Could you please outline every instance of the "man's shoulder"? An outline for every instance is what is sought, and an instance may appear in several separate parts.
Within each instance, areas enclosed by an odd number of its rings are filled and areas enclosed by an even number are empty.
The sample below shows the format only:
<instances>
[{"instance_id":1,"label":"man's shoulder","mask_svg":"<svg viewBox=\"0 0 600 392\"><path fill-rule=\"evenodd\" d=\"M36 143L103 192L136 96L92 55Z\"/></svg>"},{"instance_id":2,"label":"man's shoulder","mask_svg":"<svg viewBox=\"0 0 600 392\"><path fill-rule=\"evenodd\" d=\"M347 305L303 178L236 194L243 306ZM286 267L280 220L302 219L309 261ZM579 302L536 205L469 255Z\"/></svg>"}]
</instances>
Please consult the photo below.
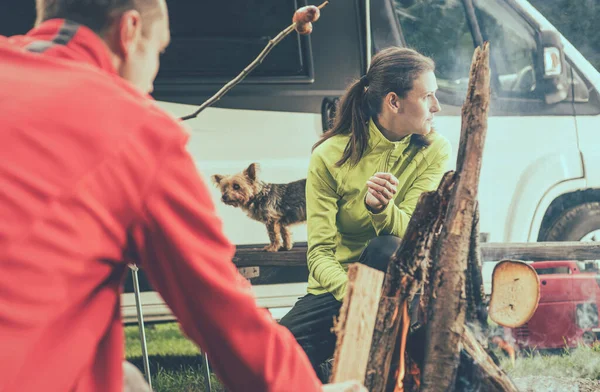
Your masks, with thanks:
<instances>
[{"instance_id":1,"label":"man's shoulder","mask_svg":"<svg viewBox=\"0 0 600 392\"><path fill-rule=\"evenodd\" d=\"M121 128L115 131L127 134L138 132L140 137L160 139L155 143L161 143L168 139L179 139L186 133L180 121L168 112L159 106L158 102L151 97L138 90L128 82L117 75L113 75L92 69L90 75L85 72L80 73L81 87L73 86L74 91L72 95L78 103L74 103L75 107L79 105L94 107L89 109L94 117L100 117L105 116Z\"/></svg>"},{"instance_id":2,"label":"man's shoulder","mask_svg":"<svg viewBox=\"0 0 600 392\"><path fill-rule=\"evenodd\" d=\"M149 142L155 144L157 148L170 140L180 140L187 137L187 133L180 120L159 106L158 102L151 97L143 94L137 90L126 81L114 76L112 81L100 80L92 82L79 98L84 101L82 105L94 105L90 112L97 118L101 117L103 112L107 119L114 123L118 128L113 130L123 136L128 135L132 137L145 139ZM96 94L105 96L99 98ZM90 88L93 84L97 88Z\"/></svg>"}]
</instances>

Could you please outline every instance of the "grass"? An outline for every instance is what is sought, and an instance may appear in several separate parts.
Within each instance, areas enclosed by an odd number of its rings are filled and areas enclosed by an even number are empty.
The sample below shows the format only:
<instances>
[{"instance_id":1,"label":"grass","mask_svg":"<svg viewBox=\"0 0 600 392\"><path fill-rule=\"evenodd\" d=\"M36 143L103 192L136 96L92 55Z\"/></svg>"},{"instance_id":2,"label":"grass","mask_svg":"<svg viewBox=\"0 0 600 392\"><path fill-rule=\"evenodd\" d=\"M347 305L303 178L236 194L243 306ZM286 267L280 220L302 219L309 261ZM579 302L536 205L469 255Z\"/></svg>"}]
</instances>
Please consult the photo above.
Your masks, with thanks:
<instances>
[{"instance_id":1,"label":"grass","mask_svg":"<svg viewBox=\"0 0 600 392\"><path fill-rule=\"evenodd\" d=\"M189 392L202 392L206 391L204 374L202 370L203 364L203 359L197 346L183 335L177 323L147 325L145 329L153 388L154 392L170 392L174 391ZM142 352L138 326L125 326L125 341L126 357L128 361L143 369ZM212 391L220 392L225 390L214 374L211 374L211 381Z\"/></svg>"},{"instance_id":2,"label":"grass","mask_svg":"<svg viewBox=\"0 0 600 392\"><path fill-rule=\"evenodd\" d=\"M183 367L177 371L170 371L161 369L152 377L153 387L153 391L158 392L176 391L187 392L203 392L207 390L204 380L204 376L200 373L199 369L189 366L191 367ZM211 390L217 392L224 392L225 390L214 375L211 375Z\"/></svg>"},{"instance_id":3,"label":"grass","mask_svg":"<svg viewBox=\"0 0 600 392\"><path fill-rule=\"evenodd\" d=\"M543 353L532 350L520 352L521 354L516 360L514 367L507 358L501 361L502 368L513 378L529 376L549 376L571 378L569 377L600 380L600 343L591 347L583 345L571 350L563 350L558 353Z\"/></svg>"},{"instance_id":4,"label":"grass","mask_svg":"<svg viewBox=\"0 0 600 392\"><path fill-rule=\"evenodd\" d=\"M145 331L149 355L162 355L195 356L200 354L200 351L194 343L184 337L177 323L166 323L162 324L154 324L146 325ZM143 356L139 337L139 329L137 325L125 327L125 334L126 354L127 358Z\"/></svg>"},{"instance_id":5,"label":"grass","mask_svg":"<svg viewBox=\"0 0 600 392\"><path fill-rule=\"evenodd\" d=\"M202 357L197 346L185 337L181 332L177 323L146 325L146 335L150 360L153 388L155 392L179 391L184 392L202 392L206 391L204 378L202 370ZM537 376L570 377L600 380L600 343L592 347L582 346L572 350L565 350L556 354L546 354L535 351L522 351L513 366L507 358L501 358L501 365L511 378L517 378L529 376ZM143 370L141 345L137 326L129 326L125 328L126 346L126 356L128 360ZM215 376L211 375L212 391L224 391L223 387Z\"/></svg>"}]
</instances>

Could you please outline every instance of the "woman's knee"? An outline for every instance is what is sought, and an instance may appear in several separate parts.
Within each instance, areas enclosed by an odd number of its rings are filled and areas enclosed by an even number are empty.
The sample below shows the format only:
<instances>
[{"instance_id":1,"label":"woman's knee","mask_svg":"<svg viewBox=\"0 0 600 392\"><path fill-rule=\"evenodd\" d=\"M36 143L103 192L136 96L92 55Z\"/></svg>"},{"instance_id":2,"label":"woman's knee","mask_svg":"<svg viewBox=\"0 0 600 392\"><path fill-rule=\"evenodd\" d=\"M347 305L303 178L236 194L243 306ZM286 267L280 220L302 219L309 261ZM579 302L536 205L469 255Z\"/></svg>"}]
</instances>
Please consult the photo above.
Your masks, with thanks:
<instances>
[{"instance_id":1,"label":"woman's knee","mask_svg":"<svg viewBox=\"0 0 600 392\"><path fill-rule=\"evenodd\" d=\"M387 266L389 262L396 253L400 246L401 242L401 238L396 236L388 235L376 237L369 241L368 245L364 251L360 261L369 266L384 272L387 270Z\"/></svg>"},{"instance_id":2,"label":"woman's knee","mask_svg":"<svg viewBox=\"0 0 600 392\"><path fill-rule=\"evenodd\" d=\"M376 248L388 253L393 254L399 247L401 243L401 238L396 236L390 235L385 235L381 236L378 236L370 240L366 248Z\"/></svg>"}]
</instances>

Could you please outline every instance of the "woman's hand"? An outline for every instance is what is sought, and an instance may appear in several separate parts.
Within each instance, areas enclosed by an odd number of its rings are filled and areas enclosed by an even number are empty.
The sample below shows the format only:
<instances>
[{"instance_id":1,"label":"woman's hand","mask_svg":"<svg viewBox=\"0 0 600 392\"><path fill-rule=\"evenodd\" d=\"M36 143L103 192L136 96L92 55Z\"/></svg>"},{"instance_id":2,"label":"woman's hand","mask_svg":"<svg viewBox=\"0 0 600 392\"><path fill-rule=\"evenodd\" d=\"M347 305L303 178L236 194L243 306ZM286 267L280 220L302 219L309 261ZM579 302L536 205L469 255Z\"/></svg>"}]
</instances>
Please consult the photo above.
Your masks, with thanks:
<instances>
[{"instance_id":1,"label":"woman's hand","mask_svg":"<svg viewBox=\"0 0 600 392\"><path fill-rule=\"evenodd\" d=\"M322 391L325 392L368 392L366 388L357 381L347 381L347 382L328 384L323 385Z\"/></svg>"},{"instance_id":2,"label":"woman's hand","mask_svg":"<svg viewBox=\"0 0 600 392\"><path fill-rule=\"evenodd\" d=\"M382 211L386 208L390 201L392 201L397 192L398 179L390 173L378 172L373 175L367 182L367 191L365 199L365 203L368 209L373 213L378 213Z\"/></svg>"}]
</instances>

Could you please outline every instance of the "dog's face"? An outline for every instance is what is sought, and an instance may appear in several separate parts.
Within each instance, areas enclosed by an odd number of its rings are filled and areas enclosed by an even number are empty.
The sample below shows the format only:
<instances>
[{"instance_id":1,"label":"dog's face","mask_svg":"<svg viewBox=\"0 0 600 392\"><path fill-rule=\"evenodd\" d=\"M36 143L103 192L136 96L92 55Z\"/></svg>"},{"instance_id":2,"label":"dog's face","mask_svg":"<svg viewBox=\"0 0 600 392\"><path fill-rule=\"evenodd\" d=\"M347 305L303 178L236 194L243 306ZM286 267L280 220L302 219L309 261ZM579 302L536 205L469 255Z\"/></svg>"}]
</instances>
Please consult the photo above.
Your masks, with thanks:
<instances>
[{"instance_id":1,"label":"dog's face","mask_svg":"<svg viewBox=\"0 0 600 392\"><path fill-rule=\"evenodd\" d=\"M216 174L211 177L212 181L220 188L222 196L221 199L225 204L237 207L247 205L255 196L257 192L257 178L258 164L253 163L241 173L227 176Z\"/></svg>"}]
</instances>

